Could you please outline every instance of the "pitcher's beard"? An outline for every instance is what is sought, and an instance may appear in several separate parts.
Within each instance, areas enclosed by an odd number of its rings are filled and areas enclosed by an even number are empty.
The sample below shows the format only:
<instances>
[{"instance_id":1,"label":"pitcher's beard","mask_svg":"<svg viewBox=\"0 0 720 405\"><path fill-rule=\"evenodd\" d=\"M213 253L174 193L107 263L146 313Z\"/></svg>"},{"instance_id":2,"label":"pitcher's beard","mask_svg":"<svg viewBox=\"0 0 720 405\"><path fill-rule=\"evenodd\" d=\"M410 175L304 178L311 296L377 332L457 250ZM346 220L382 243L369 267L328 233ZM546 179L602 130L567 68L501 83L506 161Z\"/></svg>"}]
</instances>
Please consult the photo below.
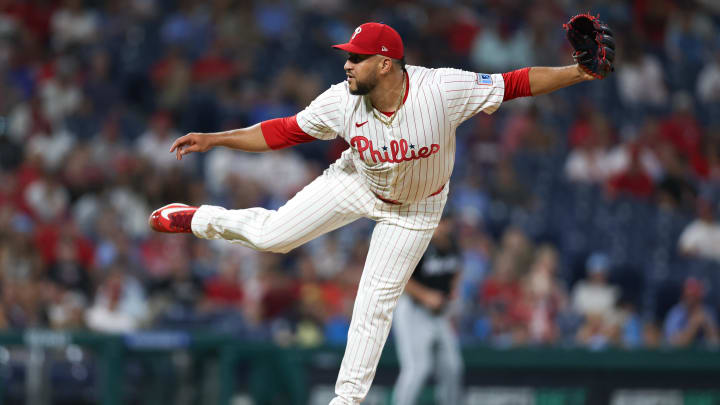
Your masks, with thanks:
<instances>
[{"instance_id":1,"label":"pitcher's beard","mask_svg":"<svg viewBox=\"0 0 720 405\"><path fill-rule=\"evenodd\" d=\"M375 87L369 85L365 83L357 83L357 88L354 90L351 89L350 92L353 95L367 95Z\"/></svg>"},{"instance_id":2,"label":"pitcher's beard","mask_svg":"<svg viewBox=\"0 0 720 405\"><path fill-rule=\"evenodd\" d=\"M376 87L377 83L377 76L374 76L365 82L362 82L355 77L356 89L354 90L350 89L350 93L353 95L367 95Z\"/></svg>"}]
</instances>

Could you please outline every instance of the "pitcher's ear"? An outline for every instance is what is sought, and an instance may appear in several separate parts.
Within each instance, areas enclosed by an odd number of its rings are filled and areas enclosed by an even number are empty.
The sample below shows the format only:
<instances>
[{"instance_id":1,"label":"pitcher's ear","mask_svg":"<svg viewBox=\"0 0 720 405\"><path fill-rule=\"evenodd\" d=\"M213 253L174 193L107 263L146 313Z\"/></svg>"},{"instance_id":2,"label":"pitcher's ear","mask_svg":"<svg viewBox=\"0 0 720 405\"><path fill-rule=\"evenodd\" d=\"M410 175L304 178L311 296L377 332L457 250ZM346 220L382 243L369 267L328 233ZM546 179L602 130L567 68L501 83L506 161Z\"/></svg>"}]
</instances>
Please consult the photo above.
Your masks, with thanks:
<instances>
[{"instance_id":1,"label":"pitcher's ear","mask_svg":"<svg viewBox=\"0 0 720 405\"><path fill-rule=\"evenodd\" d=\"M392 59L387 57L383 57L381 62L380 69L381 73L387 73L391 70L393 63Z\"/></svg>"}]
</instances>

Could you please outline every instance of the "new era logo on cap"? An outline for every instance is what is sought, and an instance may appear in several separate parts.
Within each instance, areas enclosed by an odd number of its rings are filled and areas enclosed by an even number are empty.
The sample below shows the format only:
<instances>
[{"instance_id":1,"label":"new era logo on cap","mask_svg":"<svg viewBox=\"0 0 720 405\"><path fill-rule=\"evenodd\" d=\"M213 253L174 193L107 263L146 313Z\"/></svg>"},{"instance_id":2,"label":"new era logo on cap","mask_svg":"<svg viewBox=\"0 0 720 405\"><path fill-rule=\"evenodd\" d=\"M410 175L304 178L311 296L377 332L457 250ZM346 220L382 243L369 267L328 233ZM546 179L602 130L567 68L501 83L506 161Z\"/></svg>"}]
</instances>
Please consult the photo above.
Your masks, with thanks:
<instances>
[{"instance_id":1,"label":"new era logo on cap","mask_svg":"<svg viewBox=\"0 0 720 405\"><path fill-rule=\"evenodd\" d=\"M401 59L404 55L404 47L400 35L392 28L385 24L371 22L363 24L355 29L348 43L335 45L332 47L352 53L368 55L380 54L395 59Z\"/></svg>"}]
</instances>

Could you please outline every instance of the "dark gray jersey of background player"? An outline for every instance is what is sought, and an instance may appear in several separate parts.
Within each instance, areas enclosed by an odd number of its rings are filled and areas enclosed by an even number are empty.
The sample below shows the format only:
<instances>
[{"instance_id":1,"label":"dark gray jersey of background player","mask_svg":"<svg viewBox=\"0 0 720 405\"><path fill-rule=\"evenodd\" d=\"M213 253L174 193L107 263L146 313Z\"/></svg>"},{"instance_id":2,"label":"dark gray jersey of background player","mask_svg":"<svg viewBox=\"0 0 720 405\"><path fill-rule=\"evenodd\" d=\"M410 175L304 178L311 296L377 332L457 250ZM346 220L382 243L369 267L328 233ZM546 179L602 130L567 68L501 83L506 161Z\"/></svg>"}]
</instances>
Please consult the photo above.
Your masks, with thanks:
<instances>
[{"instance_id":1,"label":"dark gray jersey of background player","mask_svg":"<svg viewBox=\"0 0 720 405\"><path fill-rule=\"evenodd\" d=\"M448 247L441 247L433 242L431 242L411 277L414 280L424 286L441 292L448 298L452 288L452 282L454 275L460 271L462 261L459 246L453 238Z\"/></svg>"}]
</instances>

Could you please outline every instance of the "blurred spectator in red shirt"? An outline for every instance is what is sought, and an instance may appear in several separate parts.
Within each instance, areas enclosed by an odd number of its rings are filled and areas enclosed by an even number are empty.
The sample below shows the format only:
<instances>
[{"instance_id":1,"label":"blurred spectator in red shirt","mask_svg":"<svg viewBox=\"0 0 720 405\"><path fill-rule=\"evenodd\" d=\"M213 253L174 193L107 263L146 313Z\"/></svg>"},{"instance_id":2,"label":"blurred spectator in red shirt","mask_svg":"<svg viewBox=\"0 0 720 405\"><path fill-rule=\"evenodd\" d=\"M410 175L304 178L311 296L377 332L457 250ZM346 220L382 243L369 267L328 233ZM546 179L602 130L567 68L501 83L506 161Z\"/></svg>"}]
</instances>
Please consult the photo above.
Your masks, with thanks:
<instances>
[{"instance_id":1,"label":"blurred spectator in red shirt","mask_svg":"<svg viewBox=\"0 0 720 405\"><path fill-rule=\"evenodd\" d=\"M590 116L576 121L570 132L570 142L574 147L568 156L565 166L565 174L569 180L584 183L603 183L612 172L612 163L609 158L609 147L611 135L607 119L597 112L589 112Z\"/></svg>"},{"instance_id":2,"label":"blurred spectator in red shirt","mask_svg":"<svg viewBox=\"0 0 720 405\"><path fill-rule=\"evenodd\" d=\"M22 206L23 195L17 192L18 188L18 180L15 174L0 170L0 208L5 208L12 209L13 213L17 208Z\"/></svg>"},{"instance_id":3,"label":"blurred spectator in red shirt","mask_svg":"<svg viewBox=\"0 0 720 405\"><path fill-rule=\"evenodd\" d=\"M567 292L560 280L557 273L558 261L558 253L551 245L543 245L538 248L529 273L523 278L523 299L528 319L528 328L529 338L531 342L543 344L553 344L560 338L560 332L558 327L557 318L568 306L568 299Z\"/></svg>"},{"instance_id":4,"label":"blurred spectator in red shirt","mask_svg":"<svg viewBox=\"0 0 720 405\"><path fill-rule=\"evenodd\" d=\"M235 74L235 69L232 61L223 54L222 42L215 41L209 48L206 53L196 60L192 67L192 77L194 81L204 84L222 83L232 78Z\"/></svg>"},{"instance_id":5,"label":"blurred spectator in red shirt","mask_svg":"<svg viewBox=\"0 0 720 405\"><path fill-rule=\"evenodd\" d=\"M68 221L54 223L38 224L34 234L34 243L46 265L51 265L57 262L60 244L70 244L75 251L77 259L82 266L86 268L90 268L94 261L94 246L91 240L81 233L76 223Z\"/></svg>"},{"instance_id":6,"label":"blurred spectator in red shirt","mask_svg":"<svg viewBox=\"0 0 720 405\"><path fill-rule=\"evenodd\" d=\"M50 21L54 13L56 2L42 1L27 1L5 0L0 0L0 13L7 15L43 40L47 39L50 31Z\"/></svg>"},{"instance_id":7,"label":"blurred spectator in red shirt","mask_svg":"<svg viewBox=\"0 0 720 405\"><path fill-rule=\"evenodd\" d=\"M451 49L457 54L467 56L470 52L474 40L480 28L480 20L479 22L477 16L470 8L458 7L453 10L452 14L453 22L447 26L445 34Z\"/></svg>"},{"instance_id":8,"label":"blurred spectator in red shirt","mask_svg":"<svg viewBox=\"0 0 720 405\"><path fill-rule=\"evenodd\" d=\"M630 154L630 160L629 167L625 170L611 177L607 184L607 190L610 196L614 198L620 195L625 194L639 198L647 199L653 194L654 188L653 182L651 178L645 171L640 160L640 153L638 147L633 147Z\"/></svg>"},{"instance_id":9,"label":"blurred spectator in red shirt","mask_svg":"<svg viewBox=\"0 0 720 405\"><path fill-rule=\"evenodd\" d=\"M633 4L634 26L639 28L639 31L632 34L644 38L658 49L661 49L664 43L664 37L669 17L672 12L675 8L670 0L634 0Z\"/></svg>"},{"instance_id":10,"label":"blurred spectator in red shirt","mask_svg":"<svg viewBox=\"0 0 720 405\"><path fill-rule=\"evenodd\" d=\"M480 290L480 308L486 315L490 323L490 340L498 344L505 345L521 344L527 340L527 315L522 305L522 289L518 274L516 258L509 252L501 252L495 259L493 269L490 275L483 283Z\"/></svg>"},{"instance_id":11,"label":"blurred spectator in red shirt","mask_svg":"<svg viewBox=\"0 0 720 405\"><path fill-rule=\"evenodd\" d=\"M205 304L212 309L228 309L232 308L239 309L243 301L244 295L241 277L241 263L230 254L226 254L220 261L216 275L209 278L204 282Z\"/></svg>"},{"instance_id":12,"label":"blurred spectator in red shirt","mask_svg":"<svg viewBox=\"0 0 720 405\"><path fill-rule=\"evenodd\" d=\"M268 254L264 254L260 256L262 261L260 279L261 286L263 293L261 300L262 304L262 318L266 320L274 318L291 318L294 316L293 312L298 309L296 305L299 298L300 290L300 284L298 279L292 277L286 272L282 271L279 265L280 256Z\"/></svg>"},{"instance_id":13,"label":"blurred spectator in red shirt","mask_svg":"<svg viewBox=\"0 0 720 405\"><path fill-rule=\"evenodd\" d=\"M691 96L688 93L682 92L673 95L673 113L661 123L660 132L661 138L671 143L676 150L689 162L696 174L701 177L705 177L709 174L707 164L700 149L702 140L702 130L694 114L693 103Z\"/></svg>"},{"instance_id":14,"label":"blurred spectator in red shirt","mask_svg":"<svg viewBox=\"0 0 720 405\"><path fill-rule=\"evenodd\" d=\"M187 238L168 238L161 234L155 233L151 233L147 239L140 245L140 254L142 266L145 270L145 281L151 285L160 285L171 278L175 267L177 266L177 258L181 258L181 260L189 260L189 242Z\"/></svg>"},{"instance_id":15,"label":"blurred spectator in red shirt","mask_svg":"<svg viewBox=\"0 0 720 405\"><path fill-rule=\"evenodd\" d=\"M519 300L522 294L520 284L517 276L516 263L512 255L505 253L500 253L496 259L491 273L482 284L480 292L480 298L482 305L491 308L502 308L507 309L513 307Z\"/></svg>"}]
</instances>

